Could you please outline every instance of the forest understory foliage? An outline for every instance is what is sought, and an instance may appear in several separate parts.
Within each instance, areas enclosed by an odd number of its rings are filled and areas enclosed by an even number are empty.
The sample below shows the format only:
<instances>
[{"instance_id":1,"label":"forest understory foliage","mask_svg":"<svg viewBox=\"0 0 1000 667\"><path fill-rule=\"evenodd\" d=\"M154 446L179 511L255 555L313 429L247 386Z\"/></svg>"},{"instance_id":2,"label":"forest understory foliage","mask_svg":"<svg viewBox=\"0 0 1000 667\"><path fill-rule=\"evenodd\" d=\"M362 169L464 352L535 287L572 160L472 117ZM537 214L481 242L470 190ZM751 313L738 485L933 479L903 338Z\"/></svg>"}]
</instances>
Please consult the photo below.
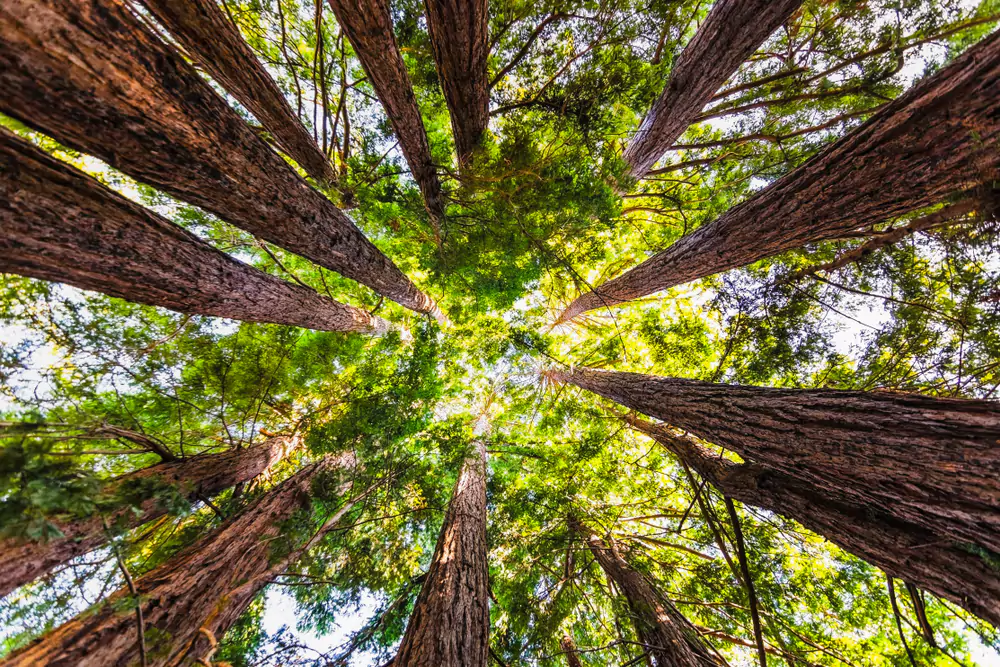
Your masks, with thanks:
<instances>
[{"instance_id":1,"label":"forest understory foliage","mask_svg":"<svg viewBox=\"0 0 1000 667\"><path fill-rule=\"evenodd\" d=\"M889 666L1000 665L1000 0L5 0L0 6L0 665L276 667Z\"/></svg>"}]
</instances>

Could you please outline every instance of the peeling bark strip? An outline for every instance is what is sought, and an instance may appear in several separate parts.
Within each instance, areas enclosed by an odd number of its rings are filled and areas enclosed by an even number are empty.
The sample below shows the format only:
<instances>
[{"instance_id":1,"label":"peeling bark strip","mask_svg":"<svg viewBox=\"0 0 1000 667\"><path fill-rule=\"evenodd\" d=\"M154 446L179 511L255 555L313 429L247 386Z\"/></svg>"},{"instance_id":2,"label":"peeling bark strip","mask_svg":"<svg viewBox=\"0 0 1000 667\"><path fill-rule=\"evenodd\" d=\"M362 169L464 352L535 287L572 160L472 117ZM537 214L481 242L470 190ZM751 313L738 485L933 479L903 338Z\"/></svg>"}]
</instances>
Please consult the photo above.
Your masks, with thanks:
<instances>
[{"instance_id":1,"label":"peeling bark strip","mask_svg":"<svg viewBox=\"0 0 1000 667\"><path fill-rule=\"evenodd\" d=\"M456 484L426 579L419 595L397 654L392 663L393 667L484 667L487 663L489 619L487 570L486 519L486 449L484 441L475 441L475 453L465 461Z\"/></svg>"},{"instance_id":2,"label":"peeling bark strip","mask_svg":"<svg viewBox=\"0 0 1000 667\"><path fill-rule=\"evenodd\" d=\"M571 529L582 539L609 578L615 585L626 600L638 638L644 645L655 667L708 667L722 664L699 638L697 631L677 609L653 585L644 575L633 568L620 553L614 539L603 540L588 527L571 517L569 521Z\"/></svg>"},{"instance_id":3,"label":"peeling bark strip","mask_svg":"<svg viewBox=\"0 0 1000 667\"><path fill-rule=\"evenodd\" d=\"M388 0L328 0L338 22L346 34L388 115L411 173L421 190L427 211L435 222L444 218L444 204L441 186L431 156L428 138L403 59L394 35Z\"/></svg>"},{"instance_id":4,"label":"peeling bark strip","mask_svg":"<svg viewBox=\"0 0 1000 667\"><path fill-rule=\"evenodd\" d=\"M172 461L144 468L112 480L105 486L105 495L112 496L136 484L152 480L177 487L178 492L191 499L199 495L212 496L241 482L249 481L269 468L284 456L290 444L288 438L272 438L248 448ZM8 539L0 541L0 551L4 555L0 563L0 597L42 576L75 558L101 547L107 539L102 516L93 516L85 519L53 522L65 536L43 542ZM167 513L154 497L142 503L139 514L129 509L116 513L109 522L130 529L162 516Z\"/></svg>"},{"instance_id":5,"label":"peeling bark strip","mask_svg":"<svg viewBox=\"0 0 1000 667\"><path fill-rule=\"evenodd\" d=\"M436 66L450 114L457 154L460 163L466 162L478 144L488 125L489 113L489 89L487 71L487 61L489 52L488 33L488 0L425 0L426 19Z\"/></svg>"},{"instance_id":6,"label":"peeling bark strip","mask_svg":"<svg viewBox=\"0 0 1000 667\"><path fill-rule=\"evenodd\" d=\"M0 110L68 146L95 155L133 177L198 206L243 229L361 283L417 312L435 312L435 305L328 200L312 188L243 121L181 57L138 22L120 0L8 0L0 5Z\"/></svg>"},{"instance_id":7,"label":"peeling bark strip","mask_svg":"<svg viewBox=\"0 0 1000 667\"><path fill-rule=\"evenodd\" d=\"M307 288L280 280L226 255L184 229L116 193L89 176L56 159L0 128L0 271L65 283L145 304L163 307L182 312L335 331L383 333L389 324L363 310L328 299Z\"/></svg>"},{"instance_id":8,"label":"peeling bark strip","mask_svg":"<svg viewBox=\"0 0 1000 667\"><path fill-rule=\"evenodd\" d=\"M676 60L670 74L670 80L648 113L623 155L634 178L642 178L694 121L715 94L738 69L802 4L802 0L717 0L695 35Z\"/></svg>"},{"instance_id":9,"label":"peeling bark strip","mask_svg":"<svg viewBox=\"0 0 1000 667\"><path fill-rule=\"evenodd\" d=\"M578 368L571 372L552 372L553 379L569 382L676 427L792 477L819 490L834 492L857 504L882 508L890 517L922 527L951 540L1000 553L1000 403L991 401L935 398L912 394L834 390L807 390L741 386Z\"/></svg>"},{"instance_id":10,"label":"peeling bark strip","mask_svg":"<svg viewBox=\"0 0 1000 667\"><path fill-rule=\"evenodd\" d=\"M672 431L664 426L628 416L625 421L664 446L722 493L742 502L792 519L858 557L896 577L913 583L925 590L953 602L994 625L1000 625L1000 573L988 560L959 544L912 524L894 519L875 505L857 505L831 489L822 489L802 483L790 476L755 463L740 464L721 458L690 437Z\"/></svg>"},{"instance_id":11,"label":"peeling bark strip","mask_svg":"<svg viewBox=\"0 0 1000 667\"><path fill-rule=\"evenodd\" d=\"M341 459L327 459L307 467L261 498L256 504L180 552L174 558L134 581L142 606L150 667L194 664L211 650L204 630L220 639L261 589L290 564L288 557L273 565L269 562L270 544L280 535L279 524L309 503L311 483L322 473L351 465ZM139 656L135 617L127 612L130 597L128 589L121 589L95 610L82 613L0 662L3 667L46 665L58 667L125 667L138 664ZM350 500L323 527L328 530L352 507Z\"/></svg>"},{"instance_id":12,"label":"peeling bark strip","mask_svg":"<svg viewBox=\"0 0 1000 667\"><path fill-rule=\"evenodd\" d=\"M1000 33L993 33L943 69L886 106L870 120L792 172L628 272L577 298L559 318L564 322L587 310L624 302L732 268L742 266L812 242L838 237L945 200L949 196L997 179L1000 158Z\"/></svg>"},{"instance_id":13,"label":"peeling bark strip","mask_svg":"<svg viewBox=\"0 0 1000 667\"><path fill-rule=\"evenodd\" d=\"M303 124L293 111L286 98L243 39L238 29L224 14L214 0L141 0L144 4L167 29L178 42L207 69L214 79L242 103L274 138L281 148L318 182L332 184L337 178L329 161L316 144Z\"/></svg>"}]
</instances>

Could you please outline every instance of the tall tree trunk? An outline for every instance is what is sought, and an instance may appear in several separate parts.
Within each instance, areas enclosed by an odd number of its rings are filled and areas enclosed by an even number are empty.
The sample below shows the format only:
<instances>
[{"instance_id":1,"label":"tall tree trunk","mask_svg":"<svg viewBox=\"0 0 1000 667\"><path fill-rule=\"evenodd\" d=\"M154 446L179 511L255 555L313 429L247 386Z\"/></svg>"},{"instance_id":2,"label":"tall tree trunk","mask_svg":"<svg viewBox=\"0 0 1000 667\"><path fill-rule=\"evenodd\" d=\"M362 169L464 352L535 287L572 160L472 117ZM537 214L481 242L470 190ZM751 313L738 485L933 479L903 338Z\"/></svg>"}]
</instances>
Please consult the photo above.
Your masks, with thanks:
<instances>
[{"instance_id":1,"label":"tall tree trunk","mask_svg":"<svg viewBox=\"0 0 1000 667\"><path fill-rule=\"evenodd\" d=\"M905 93L858 128L798 168L630 271L577 298L558 319L564 322L585 311L630 300L726 270L748 264L812 242L835 238L943 201L950 196L996 180L1000 166L1000 33L994 33L956 59L953 63Z\"/></svg>"},{"instance_id":2,"label":"tall tree trunk","mask_svg":"<svg viewBox=\"0 0 1000 667\"><path fill-rule=\"evenodd\" d=\"M576 644L570 635L566 634L561 638L560 645L566 659L567 665L569 667L583 667L583 666L578 654Z\"/></svg>"},{"instance_id":3,"label":"tall tree trunk","mask_svg":"<svg viewBox=\"0 0 1000 667\"><path fill-rule=\"evenodd\" d=\"M464 463L455 487L425 582L419 595L396 657L392 667L485 667L487 662L489 621L486 528L486 449L484 441L474 442L475 451Z\"/></svg>"},{"instance_id":4,"label":"tall tree trunk","mask_svg":"<svg viewBox=\"0 0 1000 667\"><path fill-rule=\"evenodd\" d=\"M311 484L323 473L351 466L350 460L332 458L310 465L261 498L255 505L216 529L162 565L134 581L144 618L144 637L150 666L192 665L210 652L212 640L221 638L260 591L302 553L302 549L293 549L290 555L271 564L271 545L280 535L279 524L309 504ZM139 638L135 616L121 610L135 606L128 589L121 589L98 608L80 614L1 662L4 667L38 665L86 667L126 667L139 662ZM353 504L350 500L322 526L320 533L332 528Z\"/></svg>"},{"instance_id":5,"label":"tall tree trunk","mask_svg":"<svg viewBox=\"0 0 1000 667\"><path fill-rule=\"evenodd\" d=\"M427 210L435 224L444 217L444 202L440 183L432 160L428 139L421 115L403 59L395 38L388 0L328 0L338 22L345 32L388 115L414 179L420 187Z\"/></svg>"},{"instance_id":6,"label":"tall tree trunk","mask_svg":"<svg viewBox=\"0 0 1000 667\"><path fill-rule=\"evenodd\" d=\"M570 518L570 527L584 542L608 577L616 586L626 600L637 635L646 648L655 667L703 667L722 664L699 638L696 630L683 616L653 585L648 578L633 568L620 553L614 539L603 540L588 527L575 518Z\"/></svg>"},{"instance_id":7,"label":"tall tree trunk","mask_svg":"<svg viewBox=\"0 0 1000 667\"><path fill-rule=\"evenodd\" d=\"M167 29L186 51L208 70L214 79L242 103L275 139L278 145L318 182L332 184L336 181L336 173L301 121L294 113L285 96L243 39L237 26L228 19L214 0L142 0L144 4Z\"/></svg>"},{"instance_id":8,"label":"tall tree trunk","mask_svg":"<svg viewBox=\"0 0 1000 667\"><path fill-rule=\"evenodd\" d=\"M489 89L487 73L487 60L489 53L488 30L488 0L424 0L428 30L439 77L450 114L459 163L467 162L489 124Z\"/></svg>"},{"instance_id":9,"label":"tall tree trunk","mask_svg":"<svg viewBox=\"0 0 1000 667\"><path fill-rule=\"evenodd\" d=\"M436 312L435 305L327 199L312 188L244 122L174 50L164 44L132 15L121 0L12 0L0 6L0 110L78 150L93 154L133 177L213 213L235 225L361 283L417 312Z\"/></svg>"},{"instance_id":10,"label":"tall tree trunk","mask_svg":"<svg viewBox=\"0 0 1000 667\"><path fill-rule=\"evenodd\" d=\"M624 157L634 178L643 177L684 132L720 88L778 27L785 23L803 0L716 0L705 20L672 67L669 82L653 105L626 149Z\"/></svg>"},{"instance_id":11,"label":"tall tree trunk","mask_svg":"<svg viewBox=\"0 0 1000 667\"><path fill-rule=\"evenodd\" d=\"M806 390L740 386L582 368L553 374L556 379L566 381L689 432L698 437L810 484L819 491L843 494L858 504L881 508L888 515L958 541L1000 552L1000 402L936 398L912 394L831 390Z\"/></svg>"},{"instance_id":12,"label":"tall tree trunk","mask_svg":"<svg viewBox=\"0 0 1000 667\"><path fill-rule=\"evenodd\" d=\"M842 548L893 576L913 583L921 588L951 601L995 625L1000 625L1000 574L992 559L965 544L949 540L916 525L893 518L876 506L857 504L842 494L803 483L791 476L756 463L739 464L720 457L689 436L673 432L664 426L627 416L627 423L659 442L726 496L794 520Z\"/></svg>"},{"instance_id":13,"label":"tall tree trunk","mask_svg":"<svg viewBox=\"0 0 1000 667\"><path fill-rule=\"evenodd\" d=\"M388 329L388 323L363 311L321 296L311 289L285 282L238 261L167 220L116 193L89 176L52 157L0 127L0 270L65 283L145 304L160 306L183 312L336 331L380 333Z\"/></svg>"}]
</instances>

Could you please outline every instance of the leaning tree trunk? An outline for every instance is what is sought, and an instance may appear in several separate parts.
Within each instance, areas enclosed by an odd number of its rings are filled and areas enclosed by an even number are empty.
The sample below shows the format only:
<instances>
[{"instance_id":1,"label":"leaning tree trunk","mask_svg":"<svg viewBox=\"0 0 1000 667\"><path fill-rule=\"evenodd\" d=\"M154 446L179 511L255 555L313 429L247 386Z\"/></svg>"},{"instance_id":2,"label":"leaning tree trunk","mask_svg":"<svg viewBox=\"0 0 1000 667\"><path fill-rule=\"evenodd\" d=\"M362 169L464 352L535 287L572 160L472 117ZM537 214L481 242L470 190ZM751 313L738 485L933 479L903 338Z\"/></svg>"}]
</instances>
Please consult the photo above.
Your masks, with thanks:
<instances>
[{"instance_id":1,"label":"leaning tree trunk","mask_svg":"<svg viewBox=\"0 0 1000 667\"><path fill-rule=\"evenodd\" d=\"M488 0L425 0L426 19L436 66L450 114L457 154L460 164L467 161L478 144L487 127L489 118L489 89L487 71L487 61L489 53L488 31Z\"/></svg>"},{"instance_id":2,"label":"leaning tree trunk","mask_svg":"<svg viewBox=\"0 0 1000 667\"><path fill-rule=\"evenodd\" d=\"M997 179L1000 162L1000 33L993 33L947 66L885 107L870 120L798 168L719 217L628 272L577 298L558 319L563 322L591 309L621 303L732 268L742 266L812 242L834 238L943 201L950 196Z\"/></svg>"},{"instance_id":3,"label":"leaning tree trunk","mask_svg":"<svg viewBox=\"0 0 1000 667\"><path fill-rule=\"evenodd\" d=\"M808 390L739 386L581 368L552 374L554 379L571 383L667 423L814 486L819 491L843 494L858 504L881 508L886 514L957 541L1000 553L1000 402L936 398L912 394L834 390Z\"/></svg>"},{"instance_id":4,"label":"leaning tree trunk","mask_svg":"<svg viewBox=\"0 0 1000 667\"><path fill-rule=\"evenodd\" d=\"M280 535L280 523L290 518L296 511L309 507L310 487L324 473L351 466L350 460L329 458L304 469L261 498L255 505L216 529L162 565L135 580L134 584L143 614L146 663L151 667L199 664L210 653L213 640L221 638L259 592L303 551L295 548L289 556L271 562L271 546ZM127 588L116 592L98 608L80 614L1 662L2 666L64 665L78 667L130 666L140 663L140 641L135 614L126 612L136 604ZM323 525L321 532L331 529L354 503L349 501Z\"/></svg>"},{"instance_id":5,"label":"leaning tree trunk","mask_svg":"<svg viewBox=\"0 0 1000 667\"><path fill-rule=\"evenodd\" d=\"M317 145L301 121L295 114L284 95L241 36L238 28L225 15L214 0L142 0L144 4L169 31L182 47L210 73L213 78L245 106L274 138L279 146L303 168L312 178L321 183L333 184L337 177L330 162Z\"/></svg>"},{"instance_id":6,"label":"leaning tree trunk","mask_svg":"<svg viewBox=\"0 0 1000 667\"><path fill-rule=\"evenodd\" d=\"M717 0L695 35L677 59L671 70L669 82L651 108L623 154L633 178L641 178L674 143L694 120L717 91L764 42L802 4L802 0Z\"/></svg>"},{"instance_id":7,"label":"leaning tree trunk","mask_svg":"<svg viewBox=\"0 0 1000 667\"><path fill-rule=\"evenodd\" d=\"M487 664L489 620L486 527L486 449L483 441L475 441L475 453L465 461L456 484L425 582L422 587L396 657L392 667L483 667Z\"/></svg>"},{"instance_id":8,"label":"leaning tree trunk","mask_svg":"<svg viewBox=\"0 0 1000 667\"><path fill-rule=\"evenodd\" d=\"M660 443L726 496L794 520L849 552L890 574L955 603L995 625L1000 626L1000 574L989 555L963 544L947 539L918 526L891 517L877 507L854 503L841 494L802 483L788 475L755 463L738 464L718 456L689 436L674 432L662 425L654 424L632 417L625 417L628 423Z\"/></svg>"},{"instance_id":9,"label":"leaning tree trunk","mask_svg":"<svg viewBox=\"0 0 1000 667\"><path fill-rule=\"evenodd\" d=\"M570 518L570 529L582 539L604 571L626 600L639 641L643 644L655 667L704 667L722 664L699 638L697 631L670 602L653 585L646 576L632 568L619 551L613 539L603 540L589 528L574 518Z\"/></svg>"},{"instance_id":10,"label":"leaning tree trunk","mask_svg":"<svg viewBox=\"0 0 1000 667\"><path fill-rule=\"evenodd\" d=\"M0 128L0 271L60 282L130 300L183 312L336 331L380 333L388 329L388 323L364 311L321 296L309 288L285 282L238 261L171 222L116 193L97 181Z\"/></svg>"},{"instance_id":11,"label":"leaning tree trunk","mask_svg":"<svg viewBox=\"0 0 1000 667\"><path fill-rule=\"evenodd\" d=\"M121 0L9 0L0 5L0 110L80 151L94 154L128 175L211 212L237 226L363 284L409 308L421 312L435 312L435 304L359 231L347 216L297 174L198 75L195 70L136 19Z\"/></svg>"},{"instance_id":12,"label":"leaning tree trunk","mask_svg":"<svg viewBox=\"0 0 1000 667\"><path fill-rule=\"evenodd\" d=\"M428 139L421 115L403 59L394 35L388 0L328 0L338 22L346 34L391 122L412 175L422 192L426 208L436 226L444 216L444 203L441 187L431 155Z\"/></svg>"},{"instance_id":13,"label":"leaning tree trunk","mask_svg":"<svg viewBox=\"0 0 1000 667\"><path fill-rule=\"evenodd\" d=\"M576 644L570 635L566 634L561 638L560 645L562 651L566 659L568 667L583 667L583 666L578 654Z\"/></svg>"}]
</instances>

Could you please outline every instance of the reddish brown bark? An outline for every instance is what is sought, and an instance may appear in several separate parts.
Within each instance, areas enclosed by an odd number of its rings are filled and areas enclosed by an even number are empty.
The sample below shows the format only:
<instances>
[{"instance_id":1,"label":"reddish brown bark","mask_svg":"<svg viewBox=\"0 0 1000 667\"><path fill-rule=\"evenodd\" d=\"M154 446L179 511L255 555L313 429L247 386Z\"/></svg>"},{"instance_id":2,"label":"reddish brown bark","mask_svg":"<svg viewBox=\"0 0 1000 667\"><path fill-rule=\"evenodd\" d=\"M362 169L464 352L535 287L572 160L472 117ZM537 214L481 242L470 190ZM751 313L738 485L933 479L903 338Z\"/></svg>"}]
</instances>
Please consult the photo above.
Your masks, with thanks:
<instances>
[{"instance_id":1,"label":"reddish brown bark","mask_svg":"<svg viewBox=\"0 0 1000 667\"><path fill-rule=\"evenodd\" d=\"M427 210L435 222L444 218L444 203L441 186L432 159L427 135L408 74L394 35L388 0L328 0L340 25L346 34L388 115L414 179L420 187Z\"/></svg>"},{"instance_id":2,"label":"reddish brown bark","mask_svg":"<svg viewBox=\"0 0 1000 667\"><path fill-rule=\"evenodd\" d=\"M993 33L953 62L891 103L858 128L792 172L628 272L577 298L558 319L563 322L595 307L610 306L757 261L812 242L839 237L934 204L997 178L1000 165L1000 101L1000 33Z\"/></svg>"},{"instance_id":3,"label":"reddish brown bark","mask_svg":"<svg viewBox=\"0 0 1000 667\"><path fill-rule=\"evenodd\" d=\"M489 621L486 528L486 450L484 442L476 441L474 453L464 463L455 487L427 576L417 600L399 649L392 667L485 667L487 662Z\"/></svg>"},{"instance_id":4,"label":"reddish brown bark","mask_svg":"<svg viewBox=\"0 0 1000 667\"><path fill-rule=\"evenodd\" d=\"M488 32L488 0L425 0L426 19L437 70L450 113L457 154L460 163L466 162L478 144L488 125L489 113L489 89L487 71L487 61L489 53Z\"/></svg>"},{"instance_id":5,"label":"reddish brown bark","mask_svg":"<svg viewBox=\"0 0 1000 667\"><path fill-rule=\"evenodd\" d=\"M136 20L121 0L14 0L0 4L0 110L76 149L97 156L129 175L208 211L237 226L363 284L409 308L421 312L435 312L434 303L412 285L405 275L358 230L346 215L313 189L240 118L181 57Z\"/></svg>"},{"instance_id":6,"label":"reddish brown bark","mask_svg":"<svg viewBox=\"0 0 1000 667\"><path fill-rule=\"evenodd\" d=\"M677 59L671 71L669 82L646 116L624 153L631 175L636 178L644 176L698 116L715 94L749 56L753 54L779 26L786 22L803 0L717 0L695 35Z\"/></svg>"},{"instance_id":7,"label":"reddish brown bark","mask_svg":"<svg viewBox=\"0 0 1000 667\"><path fill-rule=\"evenodd\" d=\"M239 30L226 16L214 0L142 0L144 4L169 31L181 46L205 68L214 79L242 103L274 138L279 146L313 178L320 183L334 184L336 175L329 161L316 144L301 121L295 114L282 92L241 36Z\"/></svg>"},{"instance_id":8,"label":"reddish brown bark","mask_svg":"<svg viewBox=\"0 0 1000 667\"><path fill-rule=\"evenodd\" d=\"M130 300L183 312L336 331L380 333L388 329L388 323L360 309L341 304L302 286L291 284L235 260L180 227L116 193L89 176L56 159L0 128L0 271L56 281Z\"/></svg>"},{"instance_id":9,"label":"reddish brown bark","mask_svg":"<svg viewBox=\"0 0 1000 667\"><path fill-rule=\"evenodd\" d=\"M583 667L582 663L579 657L575 643L569 634L563 636L560 642L561 649L565 656L568 667Z\"/></svg>"}]
</instances>

